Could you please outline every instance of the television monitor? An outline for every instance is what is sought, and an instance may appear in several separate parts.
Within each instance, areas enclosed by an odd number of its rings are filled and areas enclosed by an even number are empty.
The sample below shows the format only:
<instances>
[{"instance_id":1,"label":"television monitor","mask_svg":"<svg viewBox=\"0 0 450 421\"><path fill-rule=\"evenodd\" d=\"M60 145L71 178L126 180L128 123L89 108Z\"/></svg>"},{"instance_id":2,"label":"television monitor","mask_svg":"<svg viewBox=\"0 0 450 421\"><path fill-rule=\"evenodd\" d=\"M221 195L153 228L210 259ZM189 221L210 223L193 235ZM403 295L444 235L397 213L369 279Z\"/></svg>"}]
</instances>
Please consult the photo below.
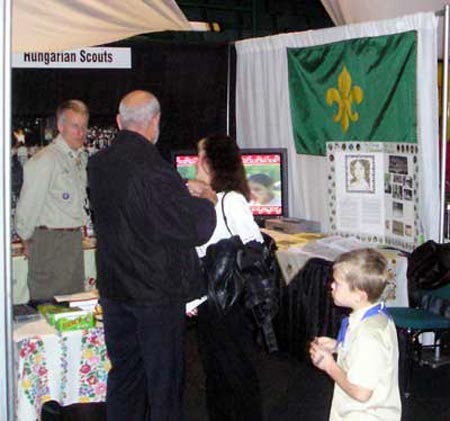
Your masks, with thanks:
<instances>
[{"instance_id":1,"label":"television monitor","mask_svg":"<svg viewBox=\"0 0 450 421\"><path fill-rule=\"evenodd\" d=\"M251 194L250 206L253 214L257 220L264 219L271 217L288 217L288 201L287 152L286 148L256 148L254 149L241 149L240 153L244 166ZM177 170L183 178L190 179L195 178L196 172L195 166L197 161L197 155L194 150L185 151L174 151L172 154L172 160Z\"/></svg>"}]
</instances>

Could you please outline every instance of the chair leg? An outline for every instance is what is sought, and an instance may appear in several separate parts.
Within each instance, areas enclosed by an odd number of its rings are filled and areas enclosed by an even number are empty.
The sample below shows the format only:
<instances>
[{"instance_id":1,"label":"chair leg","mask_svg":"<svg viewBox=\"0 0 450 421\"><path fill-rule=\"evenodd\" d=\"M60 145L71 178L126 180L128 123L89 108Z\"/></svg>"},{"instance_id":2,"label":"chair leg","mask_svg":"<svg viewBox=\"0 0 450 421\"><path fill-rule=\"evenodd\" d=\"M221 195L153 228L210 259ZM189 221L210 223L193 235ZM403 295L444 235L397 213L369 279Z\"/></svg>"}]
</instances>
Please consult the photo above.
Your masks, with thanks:
<instances>
[{"instance_id":1,"label":"chair leg","mask_svg":"<svg viewBox=\"0 0 450 421\"><path fill-rule=\"evenodd\" d=\"M413 335L411 331L406 329L398 329L399 355L399 380L400 390L403 396L407 399L410 395L410 381L412 374L413 361L414 343L414 339Z\"/></svg>"},{"instance_id":2,"label":"chair leg","mask_svg":"<svg viewBox=\"0 0 450 421\"><path fill-rule=\"evenodd\" d=\"M436 364L438 362L439 362L441 355L441 343L440 336L436 334L435 336L434 347L434 356Z\"/></svg>"},{"instance_id":3,"label":"chair leg","mask_svg":"<svg viewBox=\"0 0 450 421\"><path fill-rule=\"evenodd\" d=\"M431 365L432 368L437 368L441 366L441 365L448 364L448 358L443 357L441 353L442 351L441 347L443 346L441 341L442 337L441 332L439 332L439 331L435 333L434 348L434 358L430 365Z\"/></svg>"}]
</instances>

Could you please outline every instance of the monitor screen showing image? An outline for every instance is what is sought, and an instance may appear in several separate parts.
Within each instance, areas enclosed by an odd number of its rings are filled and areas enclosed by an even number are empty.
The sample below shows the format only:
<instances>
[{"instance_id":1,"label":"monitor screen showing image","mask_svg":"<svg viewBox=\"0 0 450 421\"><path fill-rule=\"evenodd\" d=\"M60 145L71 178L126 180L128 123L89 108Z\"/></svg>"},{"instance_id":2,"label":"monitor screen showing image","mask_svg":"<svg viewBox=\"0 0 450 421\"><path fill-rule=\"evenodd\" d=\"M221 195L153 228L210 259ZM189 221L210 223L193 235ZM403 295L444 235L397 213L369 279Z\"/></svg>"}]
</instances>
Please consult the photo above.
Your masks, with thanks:
<instances>
[{"instance_id":1,"label":"monitor screen showing image","mask_svg":"<svg viewBox=\"0 0 450 421\"><path fill-rule=\"evenodd\" d=\"M183 152L175 153L175 166L178 172L182 178L187 179L194 179L196 176L196 170L197 154L190 152L185 151Z\"/></svg>"},{"instance_id":2,"label":"monitor screen showing image","mask_svg":"<svg viewBox=\"0 0 450 421\"><path fill-rule=\"evenodd\" d=\"M287 153L286 149L271 149L264 148L260 149L241 149L241 155L245 170L251 194L250 205L253 215L258 218L275 217L288 216L287 175ZM197 156L194 151L176 151L172 154L174 164L177 170L183 178L192 179L196 177L196 168Z\"/></svg>"}]
</instances>

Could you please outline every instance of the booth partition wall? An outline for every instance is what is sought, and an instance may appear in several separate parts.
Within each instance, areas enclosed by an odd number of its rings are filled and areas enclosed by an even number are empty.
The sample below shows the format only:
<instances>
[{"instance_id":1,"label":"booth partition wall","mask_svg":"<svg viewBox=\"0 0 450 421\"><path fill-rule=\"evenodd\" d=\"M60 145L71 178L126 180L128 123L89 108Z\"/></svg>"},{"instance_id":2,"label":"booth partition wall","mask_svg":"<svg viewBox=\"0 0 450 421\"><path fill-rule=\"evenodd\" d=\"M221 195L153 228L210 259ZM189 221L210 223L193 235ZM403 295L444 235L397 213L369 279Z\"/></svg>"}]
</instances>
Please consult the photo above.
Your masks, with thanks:
<instances>
[{"instance_id":1,"label":"booth partition wall","mask_svg":"<svg viewBox=\"0 0 450 421\"><path fill-rule=\"evenodd\" d=\"M230 63L229 55L235 51L226 44L187 44L159 41L148 41L144 39L132 42L110 45L131 48L132 60L132 69L12 69L12 108L13 124L18 125L26 123L34 125L45 124L40 121L53 117L57 104L66 99L75 98L83 100L90 109L90 125L101 124L115 126L115 117L120 99L126 93L135 89L151 90L158 98L162 108L161 131L158 146L166 158L170 158L170 150L191 148L198 139L212 133L227 131L227 107L229 103L233 109L234 99L226 97L235 91L227 88L229 67L235 69ZM43 141L43 127L36 127L36 133L29 142ZM231 74L230 83L235 78ZM229 113L234 117L234 109ZM234 127L234 118L230 123Z\"/></svg>"}]
</instances>

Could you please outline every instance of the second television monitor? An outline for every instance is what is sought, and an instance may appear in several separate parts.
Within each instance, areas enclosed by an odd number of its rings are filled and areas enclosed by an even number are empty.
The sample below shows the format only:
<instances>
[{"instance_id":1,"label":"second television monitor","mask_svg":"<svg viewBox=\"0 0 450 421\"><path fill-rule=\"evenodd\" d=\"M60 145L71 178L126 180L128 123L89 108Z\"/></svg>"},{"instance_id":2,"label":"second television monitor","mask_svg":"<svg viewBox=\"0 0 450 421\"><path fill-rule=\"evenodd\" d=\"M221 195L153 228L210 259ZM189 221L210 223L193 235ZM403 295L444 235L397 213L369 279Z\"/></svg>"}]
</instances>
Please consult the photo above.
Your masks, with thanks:
<instances>
[{"instance_id":1,"label":"second television monitor","mask_svg":"<svg viewBox=\"0 0 450 421\"><path fill-rule=\"evenodd\" d=\"M262 148L260 149L241 149L241 155L248 181L251 194L250 204L253 215L258 219L260 218L288 216L287 151L285 148ZM195 177L195 166L197 159L196 151L175 151L172 156L176 168L183 178L190 179Z\"/></svg>"}]
</instances>

